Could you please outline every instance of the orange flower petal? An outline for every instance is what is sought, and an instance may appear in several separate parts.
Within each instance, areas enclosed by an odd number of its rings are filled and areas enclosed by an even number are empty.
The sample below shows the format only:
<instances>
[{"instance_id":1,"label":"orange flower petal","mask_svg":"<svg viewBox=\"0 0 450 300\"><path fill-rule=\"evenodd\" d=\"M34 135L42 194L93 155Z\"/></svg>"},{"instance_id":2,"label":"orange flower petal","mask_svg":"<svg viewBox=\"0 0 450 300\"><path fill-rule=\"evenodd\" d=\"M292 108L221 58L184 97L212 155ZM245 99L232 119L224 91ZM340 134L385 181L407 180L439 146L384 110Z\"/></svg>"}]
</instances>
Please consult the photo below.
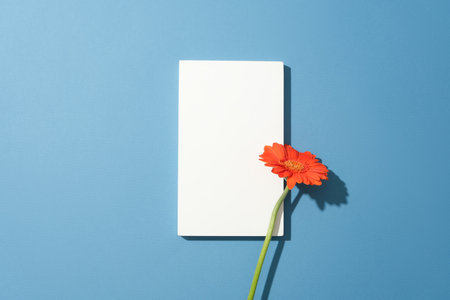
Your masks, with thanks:
<instances>
[{"instance_id":1,"label":"orange flower petal","mask_svg":"<svg viewBox=\"0 0 450 300\"><path fill-rule=\"evenodd\" d=\"M287 155L287 160L297 160L299 155L299 152L297 151L289 145L285 145L285 147Z\"/></svg>"},{"instance_id":2,"label":"orange flower petal","mask_svg":"<svg viewBox=\"0 0 450 300\"><path fill-rule=\"evenodd\" d=\"M272 150L273 148L273 151L277 156L280 161L282 161L286 160L286 151L284 146L278 143L273 143Z\"/></svg>"},{"instance_id":3,"label":"orange flower petal","mask_svg":"<svg viewBox=\"0 0 450 300\"><path fill-rule=\"evenodd\" d=\"M280 166L277 166L273 168L272 171L273 173L278 174L286 171L286 169Z\"/></svg>"},{"instance_id":4,"label":"orange flower petal","mask_svg":"<svg viewBox=\"0 0 450 300\"><path fill-rule=\"evenodd\" d=\"M288 171L290 170L285 170L285 171L278 174L280 176L278 177L284 178L289 177L293 175L292 172Z\"/></svg>"},{"instance_id":5,"label":"orange flower petal","mask_svg":"<svg viewBox=\"0 0 450 300\"><path fill-rule=\"evenodd\" d=\"M287 185L290 190L296 185L296 181L294 177L289 177L287 180Z\"/></svg>"}]
</instances>

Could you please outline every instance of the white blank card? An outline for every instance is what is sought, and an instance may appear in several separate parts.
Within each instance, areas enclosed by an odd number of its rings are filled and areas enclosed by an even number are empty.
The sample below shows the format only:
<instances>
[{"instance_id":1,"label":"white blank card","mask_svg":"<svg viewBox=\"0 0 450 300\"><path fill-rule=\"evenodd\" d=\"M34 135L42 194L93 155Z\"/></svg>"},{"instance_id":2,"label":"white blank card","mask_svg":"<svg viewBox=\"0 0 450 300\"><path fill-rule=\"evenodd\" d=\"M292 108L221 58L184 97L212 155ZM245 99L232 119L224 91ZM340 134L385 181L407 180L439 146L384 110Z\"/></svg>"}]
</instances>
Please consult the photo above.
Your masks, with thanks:
<instances>
[{"instance_id":1,"label":"white blank card","mask_svg":"<svg viewBox=\"0 0 450 300\"><path fill-rule=\"evenodd\" d=\"M273 207L283 191L283 181L259 160L265 145L270 145L274 142L283 143L284 111L284 75L284 66L281 62L231 61L179 61L179 123L178 156L178 236L265 236ZM279 214L274 236L283 236L283 206Z\"/></svg>"}]
</instances>

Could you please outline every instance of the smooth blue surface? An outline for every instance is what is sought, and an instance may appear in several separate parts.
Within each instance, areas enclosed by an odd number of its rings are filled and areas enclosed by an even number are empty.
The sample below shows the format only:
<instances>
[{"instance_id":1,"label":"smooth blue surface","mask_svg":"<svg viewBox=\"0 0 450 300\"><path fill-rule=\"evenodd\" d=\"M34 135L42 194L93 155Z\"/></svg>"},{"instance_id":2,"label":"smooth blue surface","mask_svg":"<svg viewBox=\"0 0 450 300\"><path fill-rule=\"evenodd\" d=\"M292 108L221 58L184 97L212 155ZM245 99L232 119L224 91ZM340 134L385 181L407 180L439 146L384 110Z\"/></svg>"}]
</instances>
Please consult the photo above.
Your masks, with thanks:
<instances>
[{"instance_id":1,"label":"smooth blue surface","mask_svg":"<svg viewBox=\"0 0 450 300\"><path fill-rule=\"evenodd\" d=\"M177 126L178 59L283 60L291 69L292 144L300 150L316 152L337 176L340 191L348 190L348 198L335 201L329 194L325 201L303 194L292 214L290 240L272 242L255 299L349 299L450 299L449 183L450 75L450 6L448 1L73 1L1 1L0 14L0 299L245 299L262 242L258 240L187 240L176 236ZM272 275L265 285L269 268Z\"/></svg>"}]
</instances>

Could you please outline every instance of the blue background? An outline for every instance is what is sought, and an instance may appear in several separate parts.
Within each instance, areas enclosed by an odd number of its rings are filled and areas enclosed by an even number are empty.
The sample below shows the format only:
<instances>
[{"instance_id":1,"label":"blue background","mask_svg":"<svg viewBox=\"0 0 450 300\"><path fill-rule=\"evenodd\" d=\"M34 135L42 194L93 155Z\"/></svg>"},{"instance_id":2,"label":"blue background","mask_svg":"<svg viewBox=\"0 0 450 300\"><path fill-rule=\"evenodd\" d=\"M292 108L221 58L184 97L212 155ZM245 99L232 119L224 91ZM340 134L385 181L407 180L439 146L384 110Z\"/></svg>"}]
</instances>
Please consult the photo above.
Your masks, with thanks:
<instances>
[{"instance_id":1,"label":"blue background","mask_svg":"<svg viewBox=\"0 0 450 300\"><path fill-rule=\"evenodd\" d=\"M450 299L449 183L450 75L450 1L158 1L1 1L0 9L0 299L245 299L262 242L258 239L186 239L176 236L178 59L281 60L290 68L290 86L291 144L300 150L315 152L336 175L322 190L295 188L287 206L288 237L271 243L255 299Z\"/></svg>"}]
</instances>

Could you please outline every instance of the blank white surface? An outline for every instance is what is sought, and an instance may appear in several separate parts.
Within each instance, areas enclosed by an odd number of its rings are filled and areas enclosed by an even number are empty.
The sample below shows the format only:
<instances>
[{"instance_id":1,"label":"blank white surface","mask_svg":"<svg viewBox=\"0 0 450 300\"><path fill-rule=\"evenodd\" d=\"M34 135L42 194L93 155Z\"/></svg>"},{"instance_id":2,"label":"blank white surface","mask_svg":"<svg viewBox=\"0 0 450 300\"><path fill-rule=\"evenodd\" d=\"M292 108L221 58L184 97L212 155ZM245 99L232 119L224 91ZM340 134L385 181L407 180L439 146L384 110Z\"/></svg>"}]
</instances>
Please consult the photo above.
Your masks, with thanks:
<instances>
[{"instance_id":1,"label":"blank white surface","mask_svg":"<svg viewBox=\"0 0 450 300\"><path fill-rule=\"evenodd\" d=\"M265 236L273 207L283 190L283 181L259 160L265 145L270 145L274 142L283 143L284 87L283 62L215 61L179 61L179 121L178 176L178 235L185 236ZM283 236L282 206L273 236Z\"/></svg>"}]
</instances>

